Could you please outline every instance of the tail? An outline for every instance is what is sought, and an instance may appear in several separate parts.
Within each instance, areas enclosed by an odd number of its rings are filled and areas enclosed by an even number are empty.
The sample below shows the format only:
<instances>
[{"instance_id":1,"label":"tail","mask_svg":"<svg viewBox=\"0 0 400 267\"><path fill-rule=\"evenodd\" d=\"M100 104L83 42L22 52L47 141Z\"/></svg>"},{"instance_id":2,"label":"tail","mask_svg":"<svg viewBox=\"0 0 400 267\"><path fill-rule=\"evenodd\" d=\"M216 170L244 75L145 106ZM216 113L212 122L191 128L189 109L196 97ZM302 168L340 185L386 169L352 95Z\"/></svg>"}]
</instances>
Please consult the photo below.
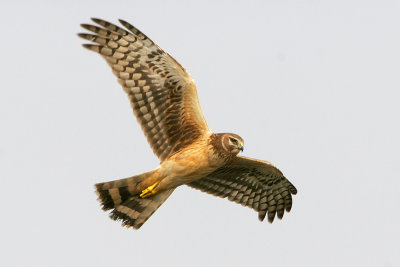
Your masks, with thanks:
<instances>
[{"instance_id":1,"label":"tail","mask_svg":"<svg viewBox=\"0 0 400 267\"><path fill-rule=\"evenodd\" d=\"M98 198L102 205L102 209L106 211L111 209L110 218L114 220L121 220L123 226L139 229L147 220L161 205L170 195L175 189L171 189L165 190L145 198L141 198L139 195L141 191L138 187L139 184L155 172L155 170L150 172L145 173L135 176L119 180L104 183L100 183L95 185Z\"/></svg>"}]
</instances>

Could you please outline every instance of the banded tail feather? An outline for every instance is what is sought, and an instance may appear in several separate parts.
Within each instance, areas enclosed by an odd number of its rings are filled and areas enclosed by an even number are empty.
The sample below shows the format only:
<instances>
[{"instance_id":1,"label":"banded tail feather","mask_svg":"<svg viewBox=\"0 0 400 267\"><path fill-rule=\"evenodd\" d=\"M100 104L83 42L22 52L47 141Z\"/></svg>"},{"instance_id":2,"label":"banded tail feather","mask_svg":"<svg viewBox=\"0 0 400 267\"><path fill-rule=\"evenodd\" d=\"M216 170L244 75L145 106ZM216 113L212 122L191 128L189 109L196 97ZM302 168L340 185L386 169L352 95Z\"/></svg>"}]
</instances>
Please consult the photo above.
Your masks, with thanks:
<instances>
[{"instance_id":1,"label":"banded tail feather","mask_svg":"<svg viewBox=\"0 0 400 267\"><path fill-rule=\"evenodd\" d=\"M169 196L173 191L174 189L163 191L145 198L141 198L139 195L143 189L140 185L144 180L154 174L156 170L131 177L114 181L96 184L95 186L98 199L101 204L103 211L112 210L109 215L112 220L121 220L123 226L139 229L147 220L162 204Z\"/></svg>"},{"instance_id":2,"label":"banded tail feather","mask_svg":"<svg viewBox=\"0 0 400 267\"><path fill-rule=\"evenodd\" d=\"M164 202L171 194L175 188L173 188L155 194L148 197L142 198L138 195L130 197L127 201L116 207L110 214L110 218L114 220L121 220L123 226L129 227L133 227L138 230L148 219Z\"/></svg>"}]
</instances>

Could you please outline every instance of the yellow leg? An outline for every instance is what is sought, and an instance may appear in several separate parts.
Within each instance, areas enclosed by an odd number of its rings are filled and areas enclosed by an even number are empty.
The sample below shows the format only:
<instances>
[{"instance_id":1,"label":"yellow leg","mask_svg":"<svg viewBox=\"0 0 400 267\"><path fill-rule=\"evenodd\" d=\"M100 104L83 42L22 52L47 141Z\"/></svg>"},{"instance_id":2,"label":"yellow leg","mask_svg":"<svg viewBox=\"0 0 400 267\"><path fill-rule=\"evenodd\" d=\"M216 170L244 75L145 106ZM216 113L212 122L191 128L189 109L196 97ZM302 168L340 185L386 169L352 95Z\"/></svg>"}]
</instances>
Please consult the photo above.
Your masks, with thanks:
<instances>
[{"instance_id":1,"label":"yellow leg","mask_svg":"<svg viewBox=\"0 0 400 267\"><path fill-rule=\"evenodd\" d=\"M161 181L158 181L156 182L152 185L148 187L141 192L140 197L144 198L151 195L155 194L158 191L154 190L153 190L159 183Z\"/></svg>"}]
</instances>

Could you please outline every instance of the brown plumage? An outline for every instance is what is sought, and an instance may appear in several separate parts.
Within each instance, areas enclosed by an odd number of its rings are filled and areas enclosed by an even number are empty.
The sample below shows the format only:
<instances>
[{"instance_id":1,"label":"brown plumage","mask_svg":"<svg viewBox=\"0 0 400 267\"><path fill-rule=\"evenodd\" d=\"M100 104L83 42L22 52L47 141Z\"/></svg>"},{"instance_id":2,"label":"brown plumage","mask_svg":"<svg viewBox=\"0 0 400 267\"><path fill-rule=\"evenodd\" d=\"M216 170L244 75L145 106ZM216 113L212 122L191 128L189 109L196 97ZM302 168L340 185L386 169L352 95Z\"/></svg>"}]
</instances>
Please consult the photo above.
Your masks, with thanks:
<instances>
[{"instance_id":1,"label":"brown plumage","mask_svg":"<svg viewBox=\"0 0 400 267\"><path fill-rule=\"evenodd\" d=\"M259 219L263 220L267 213L269 222L273 222L276 213L281 219L285 210L290 211L292 204L292 194L296 194L296 189L283 175L278 169L268 162L237 156L243 149L243 139L239 136L231 133L215 134L210 131L201 110L194 82L190 75L176 60L166 53L145 35L127 22L120 20L125 29L100 19L92 19L98 26L83 24L81 26L95 34L81 33L79 36L96 44L83 44L87 48L102 55L112 69L129 98L135 115L144 132L151 147L161 161L160 167L152 171L120 180L96 184L96 191L104 210L111 210L110 217L115 220L122 220L123 225L138 229L147 220L178 186L186 184L192 187L217 196L223 197L254 209L259 213Z\"/></svg>"}]
</instances>

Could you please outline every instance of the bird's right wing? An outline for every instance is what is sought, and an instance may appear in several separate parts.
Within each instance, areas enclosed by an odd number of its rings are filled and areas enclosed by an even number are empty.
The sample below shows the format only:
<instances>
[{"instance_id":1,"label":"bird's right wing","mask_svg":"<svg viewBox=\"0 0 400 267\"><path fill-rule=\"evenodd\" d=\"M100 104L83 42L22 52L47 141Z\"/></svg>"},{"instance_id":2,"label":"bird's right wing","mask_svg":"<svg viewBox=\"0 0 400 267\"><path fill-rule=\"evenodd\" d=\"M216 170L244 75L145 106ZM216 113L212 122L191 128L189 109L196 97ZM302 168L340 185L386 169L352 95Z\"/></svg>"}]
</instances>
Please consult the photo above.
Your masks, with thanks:
<instances>
[{"instance_id":1,"label":"bird's right wing","mask_svg":"<svg viewBox=\"0 0 400 267\"><path fill-rule=\"evenodd\" d=\"M263 221L268 212L268 222L273 222L276 212L279 219L283 218L285 209L288 213L292 206L292 193L294 196L297 192L296 188L288 181L278 169L268 162L262 161L240 156L237 156L232 162L225 166L218 169L207 176L196 181L189 183L189 186L207 193L224 198L227 197L229 200L251 208L258 212L259 219Z\"/></svg>"},{"instance_id":2,"label":"bird's right wing","mask_svg":"<svg viewBox=\"0 0 400 267\"><path fill-rule=\"evenodd\" d=\"M100 19L92 19L98 26L84 24L80 25L95 34L82 33L78 36L97 44L84 44L84 47L100 54L104 57L113 70L123 88L128 95L136 117L142 128L153 151L162 161L172 154L191 144L202 137L211 133L204 118L199 102L195 84L189 73L173 58L159 47L145 35L132 25L124 21L120 20L125 29Z\"/></svg>"}]
</instances>

